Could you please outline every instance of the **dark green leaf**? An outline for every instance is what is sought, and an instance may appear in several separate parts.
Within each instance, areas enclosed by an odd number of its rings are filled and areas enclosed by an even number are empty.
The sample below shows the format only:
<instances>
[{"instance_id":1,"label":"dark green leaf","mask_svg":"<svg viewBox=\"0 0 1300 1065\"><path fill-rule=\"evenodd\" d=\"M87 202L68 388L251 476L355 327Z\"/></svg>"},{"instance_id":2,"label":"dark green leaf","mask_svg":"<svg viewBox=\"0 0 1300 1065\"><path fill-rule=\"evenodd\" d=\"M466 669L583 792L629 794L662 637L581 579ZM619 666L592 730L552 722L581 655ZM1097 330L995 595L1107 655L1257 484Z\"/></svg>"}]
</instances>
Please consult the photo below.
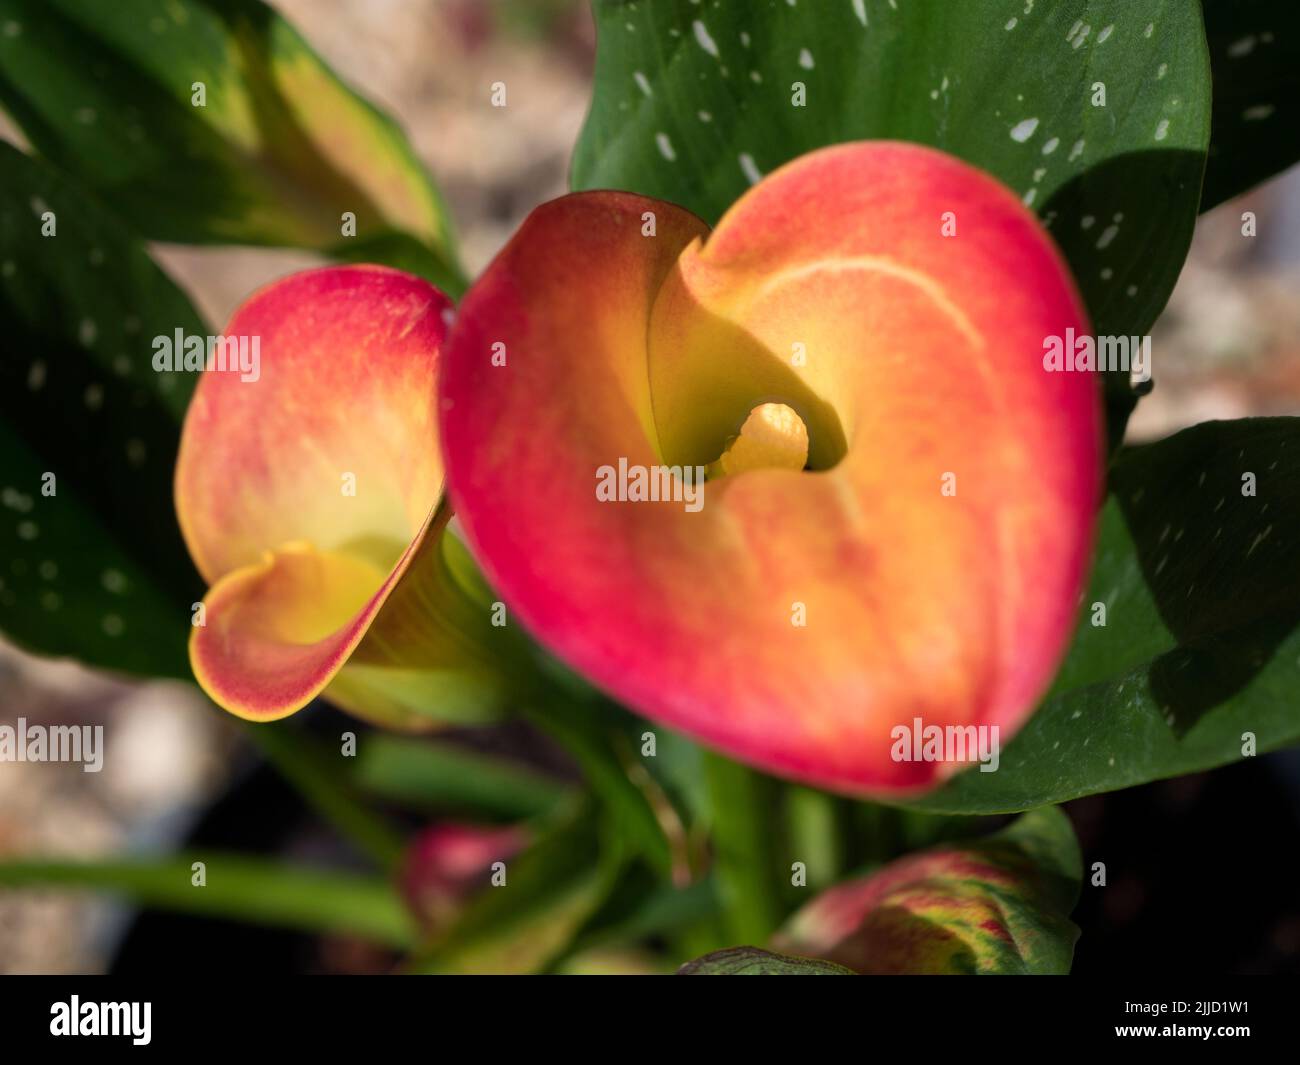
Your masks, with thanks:
<instances>
[{"instance_id":1,"label":"dark green leaf","mask_svg":"<svg viewBox=\"0 0 1300 1065\"><path fill-rule=\"evenodd\" d=\"M1157 443L1123 451L1112 472L1113 495L1103 511L1096 565L1073 644L1048 700L1003 752L997 772L967 771L917 804L931 810L974 814L1013 811L1211 768L1243 757L1252 744L1259 753L1300 742L1300 564L1300 419L1277 418L1205 423ZM1105 604L1105 626L1093 625L1094 604Z\"/></svg>"},{"instance_id":2,"label":"dark green leaf","mask_svg":"<svg viewBox=\"0 0 1300 1065\"><path fill-rule=\"evenodd\" d=\"M17 642L42 653L73 656L88 664L149 674L189 677L186 648L191 606L203 591L183 545L172 507L171 487L180 423L194 380L193 375L152 371L152 337L207 334L194 309L122 225L46 164L0 143L0 330L4 345L0 380L0 629ZM41 235L46 212L53 216L55 236Z\"/></svg>"},{"instance_id":3,"label":"dark green leaf","mask_svg":"<svg viewBox=\"0 0 1300 1065\"><path fill-rule=\"evenodd\" d=\"M0 0L0 100L37 150L83 180L144 236L165 241L300 246L350 260L387 261L426 276L455 295L463 288L445 206L397 125L338 79L294 29L261 0L137 0L99 4L76 0ZM343 212L355 214L356 237L343 236Z\"/></svg>"},{"instance_id":4,"label":"dark green leaf","mask_svg":"<svg viewBox=\"0 0 1300 1065\"><path fill-rule=\"evenodd\" d=\"M932 0L788 3L595 0L599 39L594 103L572 165L573 188L615 187L674 201L713 224L757 176L817 147L851 140L890 138L936 146L991 172L1040 212L1073 268L1098 335L1144 335L1167 302L1191 241L1209 135L1211 85L1200 8L1187 0ZM1125 376L1109 378L1112 436L1117 441L1133 401ZM806 107L792 106L794 83L806 88ZM1092 105L1097 83L1105 85L1106 105Z\"/></svg>"},{"instance_id":5,"label":"dark green leaf","mask_svg":"<svg viewBox=\"0 0 1300 1065\"><path fill-rule=\"evenodd\" d=\"M1293 0L1202 0L1214 82L1212 129L1201 209L1207 210L1294 164L1300 157L1300 7Z\"/></svg>"}]
</instances>

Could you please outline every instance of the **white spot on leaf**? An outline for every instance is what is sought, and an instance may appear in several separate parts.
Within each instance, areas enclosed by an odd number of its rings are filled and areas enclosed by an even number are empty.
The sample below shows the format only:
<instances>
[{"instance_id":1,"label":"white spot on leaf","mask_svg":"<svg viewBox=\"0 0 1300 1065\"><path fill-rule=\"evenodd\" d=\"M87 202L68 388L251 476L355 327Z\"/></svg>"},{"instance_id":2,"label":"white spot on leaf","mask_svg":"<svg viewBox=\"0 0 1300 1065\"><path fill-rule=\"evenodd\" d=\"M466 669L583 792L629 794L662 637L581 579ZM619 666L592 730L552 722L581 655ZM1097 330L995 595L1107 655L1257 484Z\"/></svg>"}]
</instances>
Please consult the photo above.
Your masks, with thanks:
<instances>
[{"instance_id":1,"label":"white spot on leaf","mask_svg":"<svg viewBox=\"0 0 1300 1065\"><path fill-rule=\"evenodd\" d=\"M1013 127L1010 133L1011 138L1019 143L1023 143L1029 140L1033 135L1039 124L1039 119L1035 117L1023 120Z\"/></svg>"},{"instance_id":2,"label":"white spot on leaf","mask_svg":"<svg viewBox=\"0 0 1300 1065\"><path fill-rule=\"evenodd\" d=\"M692 25L695 38L700 47L707 53L716 58L719 58L719 49L703 22L699 20L695 20Z\"/></svg>"}]
</instances>

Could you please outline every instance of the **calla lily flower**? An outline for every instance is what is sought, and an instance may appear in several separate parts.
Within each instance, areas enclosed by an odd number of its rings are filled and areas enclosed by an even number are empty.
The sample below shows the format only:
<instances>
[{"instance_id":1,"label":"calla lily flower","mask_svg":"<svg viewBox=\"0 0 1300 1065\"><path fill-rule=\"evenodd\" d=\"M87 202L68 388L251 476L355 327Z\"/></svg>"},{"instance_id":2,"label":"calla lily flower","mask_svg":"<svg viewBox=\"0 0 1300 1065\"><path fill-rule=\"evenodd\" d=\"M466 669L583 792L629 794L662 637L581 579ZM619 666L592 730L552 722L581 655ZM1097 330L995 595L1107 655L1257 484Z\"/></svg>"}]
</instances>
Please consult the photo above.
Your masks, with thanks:
<instances>
[{"instance_id":1,"label":"calla lily flower","mask_svg":"<svg viewBox=\"0 0 1300 1065\"><path fill-rule=\"evenodd\" d=\"M893 758L893 731L916 720L941 726L999 726L1003 741L1026 719L1054 673L1072 629L1088 563L1102 468L1101 414L1093 376L1044 369L1044 338L1089 332L1086 314L1061 255L1032 214L997 181L943 152L881 141L821 149L773 173L736 202L714 230L677 206L621 192L576 193L538 208L466 296L449 337L439 380L441 437L452 503L484 574L540 642L603 689L648 716L755 766L847 793L894 794L931 788L963 763Z\"/></svg>"},{"instance_id":2,"label":"calla lily flower","mask_svg":"<svg viewBox=\"0 0 1300 1065\"><path fill-rule=\"evenodd\" d=\"M451 512L439 506L444 474L436 443L435 384L450 302L424 280L378 266L350 266L298 273L258 291L235 313L223 337L244 338L261 353L256 373L210 367L201 377L184 423L174 484L179 523L195 564L211 586L196 617L189 649L195 677L214 701L241 717L265 722L291 714L322 692L357 715L399 728L428 725L430 711L471 718L493 703L500 683L491 666L489 609L457 542L444 534Z\"/></svg>"}]
</instances>

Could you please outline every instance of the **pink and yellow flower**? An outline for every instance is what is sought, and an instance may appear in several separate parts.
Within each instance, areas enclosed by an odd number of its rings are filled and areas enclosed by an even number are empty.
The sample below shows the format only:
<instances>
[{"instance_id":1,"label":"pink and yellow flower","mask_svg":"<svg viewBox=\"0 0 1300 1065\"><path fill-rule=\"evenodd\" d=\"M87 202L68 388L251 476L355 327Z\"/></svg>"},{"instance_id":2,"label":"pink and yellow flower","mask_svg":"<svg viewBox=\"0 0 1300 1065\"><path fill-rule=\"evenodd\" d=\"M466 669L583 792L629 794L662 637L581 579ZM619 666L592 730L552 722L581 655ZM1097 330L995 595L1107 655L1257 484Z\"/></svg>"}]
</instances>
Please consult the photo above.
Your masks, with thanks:
<instances>
[{"instance_id":1,"label":"pink and yellow flower","mask_svg":"<svg viewBox=\"0 0 1300 1065\"><path fill-rule=\"evenodd\" d=\"M903 793L934 786L957 765L891 760L891 730L920 716L929 725L1000 725L1004 740L1026 719L1054 672L1070 634L1088 563L1103 458L1097 384L1090 375L1046 372L1041 361L1046 337L1088 333L1086 314L1061 256L1031 213L994 179L940 152L904 144L872 143L833 147L799 159L759 183L710 231L697 217L669 204L615 191L574 194L538 208L467 295L449 339L438 384L440 429L451 497L469 544L493 585L547 648L632 708L752 764L825 787L860 793ZM707 473L702 507L690 507L687 476ZM655 477L665 499L641 499Z\"/></svg>"},{"instance_id":2,"label":"pink and yellow flower","mask_svg":"<svg viewBox=\"0 0 1300 1065\"><path fill-rule=\"evenodd\" d=\"M237 311L223 336L257 338L261 357L257 380L213 369L202 375L183 428L174 486L180 526L197 567L211 586L196 617L189 650L195 676L214 701L243 718L266 721L290 715L327 688L331 700L360 715L401 728L429 724L429 712L472 717L494 702L501 682L490 667L488 611L456 565L456 543L443 535L450 512L439 506L444 473L436 442L435 386L449 300L421 279L381 267L352 266L299 273L260 290Z\"/></svg>"}]
</instances>

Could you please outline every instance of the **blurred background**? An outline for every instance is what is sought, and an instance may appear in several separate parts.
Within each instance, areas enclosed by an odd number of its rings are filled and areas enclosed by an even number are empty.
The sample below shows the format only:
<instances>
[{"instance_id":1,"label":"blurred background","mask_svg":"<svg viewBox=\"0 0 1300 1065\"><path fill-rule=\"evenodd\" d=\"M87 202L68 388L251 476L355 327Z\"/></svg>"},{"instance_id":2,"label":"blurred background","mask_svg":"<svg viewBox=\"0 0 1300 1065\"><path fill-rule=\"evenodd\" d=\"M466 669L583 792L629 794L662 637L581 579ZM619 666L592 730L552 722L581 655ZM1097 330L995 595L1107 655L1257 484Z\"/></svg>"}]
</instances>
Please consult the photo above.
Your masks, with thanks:
<instances>
[{"instance_id":1,"label":"blurred background","mask_svg":"<svg viewBox=\"0 0 1300 1065\"><path fill-rule=\"evenodd\" d=\"M595 41L587 0L271 0L342 77L398 119L448 199L470 276L484 266L533 207L566 191L567 167L589 100ZM107 748L103 773L83 773L77 764L0 764L0 854L91 856L169 848L182 840L300 852L331 845L305 818L300 801L243 745L233 721L184 684L131 682L28 656L0 641L0 724L18 719L104 725ZM1107 862L1107 889L1084 888L1076 971L1300 972L1300 893L1282 867L1300 848L1300 753L1287 752L1204 774L1069 804L1086 860ZM1129 441L1151 440L1208 419L1300 413L1300 172L1293 171L1201 218L1190 258L1154 337L1154 388L1129 423ZM264 968L354 971L385 966L358 946L187 918L138 915L100 899L66 893L0 891L0 972L92 972L148 966L183 931L189 949L218 967L246 962L252 948ZM155 255L211 322L221 323L254 287L319 260L302 252L156 246ZM488 107L486 86L500 79L510 84L510 107ZM1258 217L1258 237L1242 238L1241 213L1250 210ZM314 712L336 735L343 726L323 708ZM0 137L16 141L17 133L0 117Z\"/></svg>"}]
</instances>

